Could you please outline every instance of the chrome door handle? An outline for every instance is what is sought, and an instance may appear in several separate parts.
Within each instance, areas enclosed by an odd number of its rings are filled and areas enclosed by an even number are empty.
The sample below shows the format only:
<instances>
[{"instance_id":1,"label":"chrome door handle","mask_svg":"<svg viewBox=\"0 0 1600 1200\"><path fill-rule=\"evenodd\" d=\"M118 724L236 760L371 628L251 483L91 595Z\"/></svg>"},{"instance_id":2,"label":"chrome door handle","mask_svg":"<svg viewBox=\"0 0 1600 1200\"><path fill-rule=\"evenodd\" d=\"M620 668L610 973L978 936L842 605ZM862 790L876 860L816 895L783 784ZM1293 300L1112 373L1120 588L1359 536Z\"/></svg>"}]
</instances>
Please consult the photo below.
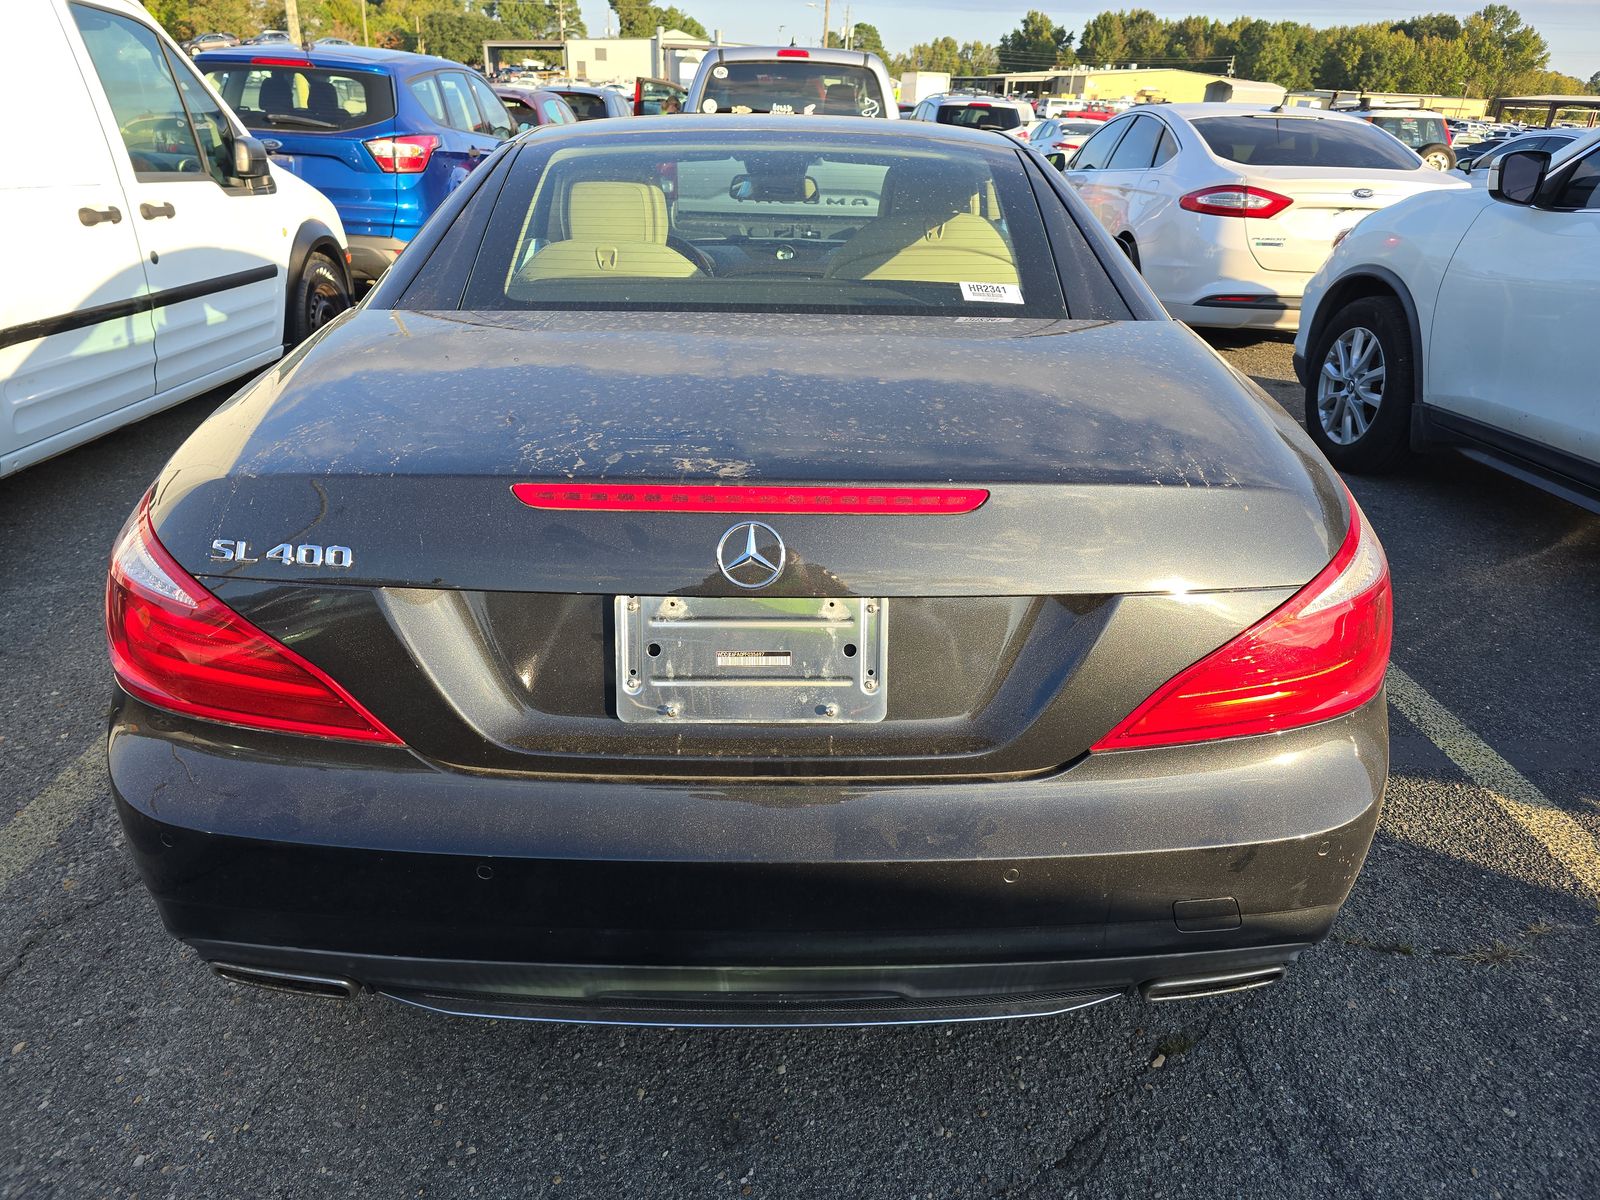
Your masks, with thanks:
<instances>
[{"instance_id":1,"label":"chrome door handle","mask_svg":"<svg viewBox=\"0 0 1600 1200\"><path fill-rule=\"evenodd\" d=\"M119 223L122 219L122 212L114 206L109 206L103 210L97 210L82 206L78 211L79 220L85 226L91 227L102 222L107 222L113 224Z\"/></svg>"},{"instance_id":2,"label":"chrome door handle","mask_svg":"<svg viewBox=\"0 0 1600 1200\"><path fill-rule=\"evenodd\" d=\"M175 217L175 207L169 202L158 205L154 205L147 203L140 203L140 215L147 220L151 220L162 217L169 218Z\"/></svg>"}]
</instances>

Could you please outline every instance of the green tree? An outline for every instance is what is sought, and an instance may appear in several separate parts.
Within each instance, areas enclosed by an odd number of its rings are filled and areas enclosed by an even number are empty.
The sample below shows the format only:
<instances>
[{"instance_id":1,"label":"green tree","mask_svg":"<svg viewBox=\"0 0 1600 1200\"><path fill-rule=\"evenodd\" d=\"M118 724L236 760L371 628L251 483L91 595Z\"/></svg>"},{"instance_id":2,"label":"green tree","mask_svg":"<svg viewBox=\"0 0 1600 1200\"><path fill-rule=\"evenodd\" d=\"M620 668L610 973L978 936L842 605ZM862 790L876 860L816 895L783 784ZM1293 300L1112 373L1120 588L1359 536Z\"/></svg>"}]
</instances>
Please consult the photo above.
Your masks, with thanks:
<instances>
[{"instance_id":1,"label":"green tree","mask_svg":"<svg viewBox=\"0 0 1600 1200\"><path fill-rule=\"evenodd\" d=\"M1451 14L1435 13L1412 18L1391 24L1391 30L1401 33L1420 44L1426 37L1449 40L1461 38L1462 26L1460 20Z\"/></svg>"},{"instance_id":2,"label":"green tree","mask_svg":"<svg viewBox=\"0 0 1600 1200\"><path fill-rule=\"evenodd\" d=\"M421 39L428 53L467 64L481 61L483 42L501 39L505 29L500 23L478 11L465 12L446 10L429 12L421 18Z\"/></svg>"},{"instance_id":3,"label":"green tree","mask_svg":"<svg viewBox=\"0 0 1600 1200\"><path fill-rule=\"evenodd\" d=\"M851 34L851 48L857 50L878 55L887 63L890 57L883 45L881 36L875 26L865 23L856 23ZM844 48L844 40L839 32L829 30L827 46L834 48Z\"/></svg>"},{"instance_id":4,"label":"green tree","mask_svg":"<svg viewBox=\"0 0 1600 1200\"><path fill-rule=\"evenodd\" d=\"M1590 78L1586 86L1586 90L1590 93L1600 95L1600 71L1596 71Z\"/></svg>"},{"instance_id":5,"label":"green tree","mask_svg":"<svg viewBox=\"0 0 1600 1200\"><path fill-rule=\"evenodd\" d=\"M1545 39L1522 21L1521 15L1504 5L1490 4L1468 18L1463 26L1463 38L1474 67L1472 83L1478 96L1492 97L1516 91L1519 86L1518 79L1547 68L1550 53Z\"/></svg>"},{"instance_id":6,"label":"green tree","mask_svg":"<svg viewBox=\"0 0 1600 1200\"><path fill-rule=\"evenodd\" d=\"M1071 63L1073 59L1071 47L1073 35L1063 27L1055 25L1045 13L1037 10L1029 10L1018 29L1002 37L997 47L999 70L1003 72L1046 70L1054 66Z\"/></svg>"},{"instance_id":7,"label":"green tree","mask_svg":"<svg viewBox=\"0 0 1600 1200\"><path fill-rule=\"evenodd\" d=\"M562 28L561 15L556 0L496 0L491 13L502 25L506 39L537 38L552 38L558 36ZM568 4L566 8L565 30L568 37L581 37L586 35L586 30L577 4Z\"/></svg>"},{"instance_id":8,"label":"green tree","mask_svg":"<svg viewBox=\"0 0 1600 1200\"><path fill-rule=\"evenodd\" d=\"M696 38L709 38L709 33L699 21L675 7L663 7L649 3L645 0L610 0L610 8L617 14L620 37L653 37L658 26L667 29L679 29Z\"/></svg>"},{"instance_id":9,"label":"green tree","mask_svg":"<svg viewBox=\"0 0 1600 1200\"><path fill-rule=\"evenodd\" d=\"M961 44L958 58L960 65L959 74L977 76L995 74L999 69L999 56L997 46L974 41Z\"/></svg>"},{"instance_id":10,"label":"green tree","mask_svg":"<svg viewBox=\"0 0 1600 1200\"><path fill-rule=\"evenodd\" d=\"M1079 42L1078 58L1087 65L1097 66L1126 60L1128 56L1128 41L1122 13L1108 11L1097 14L1085 23Z\"/></svg>"}]
</instances>

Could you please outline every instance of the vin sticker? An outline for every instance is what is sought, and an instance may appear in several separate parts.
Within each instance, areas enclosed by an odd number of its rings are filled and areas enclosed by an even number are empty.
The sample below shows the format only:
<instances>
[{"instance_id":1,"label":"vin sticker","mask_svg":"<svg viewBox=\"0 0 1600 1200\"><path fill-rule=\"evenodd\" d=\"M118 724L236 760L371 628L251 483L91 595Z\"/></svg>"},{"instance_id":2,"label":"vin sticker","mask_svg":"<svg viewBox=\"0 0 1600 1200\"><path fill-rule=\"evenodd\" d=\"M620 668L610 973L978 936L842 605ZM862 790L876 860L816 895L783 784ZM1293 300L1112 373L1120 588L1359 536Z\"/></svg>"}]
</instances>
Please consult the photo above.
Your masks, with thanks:
<instances>
[{"instance_id":1,"label":"vin sticker","mask_svg":"<svg viewBox=\"0 0 1600 1200\"><path fill-rule=\"evenodd\" d=\"M961 282L959 286L964 300L970 302L978 302L1012 304L1024 304L1020 286L1013 284L1006 284L971 282Z\"/></svg>"},{"instance_id":2,"label":"vin sticker","mask_svg":"<svg viewBox=\"0 0 1600 1200\"><path fill-rule=\"evenodd\" d=\"M777 666L787 667L792 665L792 654L788 651L754 651L720 650L716 653L717 667Z\"/></svg>"}]
</instances>

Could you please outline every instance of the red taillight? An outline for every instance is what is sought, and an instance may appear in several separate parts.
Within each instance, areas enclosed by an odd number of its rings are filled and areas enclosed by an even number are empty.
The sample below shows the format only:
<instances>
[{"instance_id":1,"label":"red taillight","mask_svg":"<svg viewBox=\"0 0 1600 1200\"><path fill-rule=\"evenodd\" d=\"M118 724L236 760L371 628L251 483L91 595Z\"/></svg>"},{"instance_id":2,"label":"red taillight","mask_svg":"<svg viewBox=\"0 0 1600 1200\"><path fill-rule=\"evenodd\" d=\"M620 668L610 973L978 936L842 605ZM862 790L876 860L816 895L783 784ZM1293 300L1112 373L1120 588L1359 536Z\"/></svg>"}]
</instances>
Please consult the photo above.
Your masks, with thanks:
<instances>
[{"instance_id":1,"label":"red taillight","mask_svg":"<svg viewBox=\"0 0 1600 1200\"><path fill-rule=\"evenodd\" d=\"M776 57L783 58L809 58L809 51L795 47L779 49L776 53Z\"/></svg>"},{"instance_id":2,"label":"red taillight","mask_svg":"<svg viewBox=\"0 0 1600 1200\"><path fill-rule=\"evenodd\" d=\"M1180 207L1186 210L1207 215L1238 217L1271 218L1294 203L1291 198L1268 190L1244 185L1223 185L1205 188L1180 197Z\"/></svg>"},{"instance_id":3,"label":"red taillight","mask_svg":"<svg viewBox=\"0 0 1600 1200\"><path fill-rule=\"evenodd\" d=\"M957 514L973 512L990 497L986 488L844 487L634 485L596 486L561 484L524 483L511 485L515 497L532 508L572 511L640 511L698 513L776 513Z\"/></svg>"},{"instance_id":4,"label":"red taillight","mask_svg":"<svg viewBox=\"0 0 1600 1200\"><path fill-rule=\"evenodd\" d=\"M128 693L157 707L228 724L323 737L398 744L402 741L324 672L229 609L178 565L155 537L145 501L125 527L112 555L107 589L106 620L111 660L117 680Z\"/></svg>"},{"instance_id":5,"label":"red taillight","mask_svg":"<svg viewBox=\"0 0 1600 1200\"><path fill-rule=\"evenodd\" d=\"M1388 662L1392 630L1391 585L1384 553L1366 520L1352 498L1350 531L1333 560L1308 584L1274 612L1161 687L1092 747L1095 751L1119 750L1264 734L1320 722L1348 713L1371 700L1381 688Z\"/></svg>"},{"instance_id":6,"label":"red taillight","mask_svg":"<svg viewBox=\"0 0 1600 1200\"><path fill-rule=\"evenodd\" d=\"M363 143L384 173L420 173L426 169L432 154L441 142L435 135L399 135L369 140Z\"/></svg>"},{"instance_id":7,"label":"red taillight","mask_svg":"<svg viewBox=\"0 0 1600 1200\"><path fill-rule=\"evenodd\" d=\"M249 61L253 65L277 66L305 68L311 65L308 58L298 58L252 57Z\"/></svg>"}]
</instances>

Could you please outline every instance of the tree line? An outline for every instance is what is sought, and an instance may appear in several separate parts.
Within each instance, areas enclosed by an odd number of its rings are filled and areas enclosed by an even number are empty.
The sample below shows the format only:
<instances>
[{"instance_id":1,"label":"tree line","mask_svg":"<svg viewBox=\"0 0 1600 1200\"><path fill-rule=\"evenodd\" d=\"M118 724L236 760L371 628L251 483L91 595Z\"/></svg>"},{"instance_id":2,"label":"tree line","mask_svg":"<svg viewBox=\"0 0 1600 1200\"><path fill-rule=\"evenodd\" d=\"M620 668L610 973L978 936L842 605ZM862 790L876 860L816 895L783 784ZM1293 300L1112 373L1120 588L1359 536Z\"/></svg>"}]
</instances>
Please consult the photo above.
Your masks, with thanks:
<instances>
[{"instance_id":1,"label":"tree line","mask_svg":"<svg viewBox=\"0 0 1600 1200\"><path fill-rule=\"evenodd\" d=\"M1430 14L1393 21L1319 29L1301 22L1240 18L1225 22L1199 15L1167 20L1148 10L1104 11L1088 19L1079 33L1056 24L1044 11L1029 11L1019 26L992 46L945 37L893 57L894 70L931 69L958 75L1034 71L1077 65L1185 67L1277 83L1293 91L1313 88L1425 93L1489 98L1510 94L1600 94L1600 71L1586 81L1549 69L1549 44L1518 12L1504 5L1490 4L1463 20L1448 14Z\"/></svg>"},{"instance_id":2,"label":"tree line","mask_svg":"<svg viewBox=\"0 0 1600 1200\"><path fill-rule=\"evenodd\" d=\"M1146 9L1101 11L1073 32L1036 9L994 44L945 36L891 54L874 25L858 22L850 32L850 45L882 56L895 76L919 68L966 76L1073 66L1177 66L1273 82L1292 90L1329 88L1489 97L1511 94L1600 94L1600 71L1586 81L1549 69L1549 43L1506 5L1490 4L1467 18L1435 13L1393 21L1319 29L1300 22L1241 18L1225 22L1201 16L1165 19ZM587 36L578 0L368 0L366 37L372 44L427 52L469 63L479 59L484 41ZM145 0L152 14L178 39L216 30L247 36L263 28L284 28L283 0ZM609 0L615 30L624 37L652 36L658 26L707 38L706 27L683 9L640 0ZM360 42L363 36L361 0L298 0L302 31L307 40L333 36ZM828 44L841 45L840 32L831 32Z\"/></svg>"}]
</instances>

